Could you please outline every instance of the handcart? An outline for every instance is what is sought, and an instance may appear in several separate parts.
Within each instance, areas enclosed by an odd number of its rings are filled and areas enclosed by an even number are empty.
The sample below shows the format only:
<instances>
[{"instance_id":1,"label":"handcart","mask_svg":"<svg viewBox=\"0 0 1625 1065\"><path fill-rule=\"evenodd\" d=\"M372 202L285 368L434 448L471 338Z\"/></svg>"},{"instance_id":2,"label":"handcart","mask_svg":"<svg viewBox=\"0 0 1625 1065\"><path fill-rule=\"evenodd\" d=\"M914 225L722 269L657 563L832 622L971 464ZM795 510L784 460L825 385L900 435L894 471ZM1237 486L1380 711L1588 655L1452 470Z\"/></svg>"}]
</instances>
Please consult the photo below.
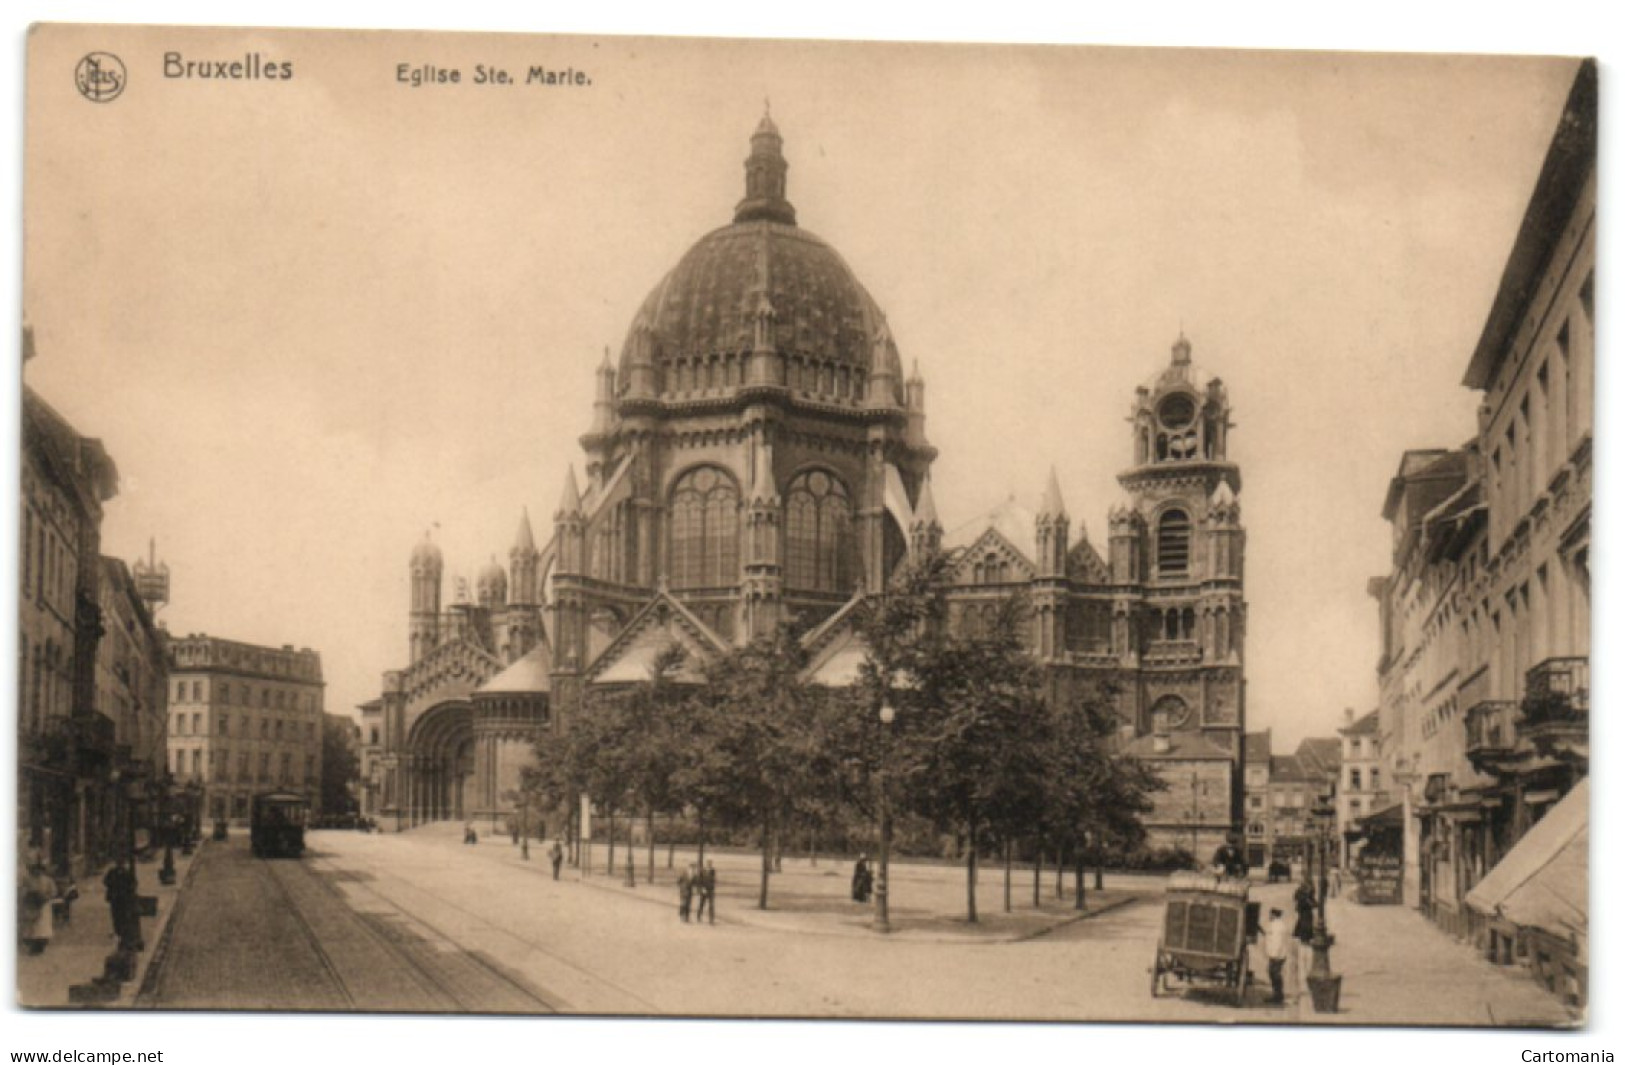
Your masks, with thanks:
<instances>
[{"instance_id":1,"label":"handcart","mask_svg":"<svg viewBox=\"0 0 1625 1065\"><path fill-rule=\"evenodd\" d=\"M1170 875L1166 890L1164 921L1151 978L1151 993L1156 998L1166 989L1165 977L1176 977L1192 986L1199 984L1231 988L1236 1006L1243 1005L1249 977L1248 943L1258 930L1258 904L1249 902L1249 883L1245 880L1204 873L1178 872Z\"/></svg>"}]
</instances>

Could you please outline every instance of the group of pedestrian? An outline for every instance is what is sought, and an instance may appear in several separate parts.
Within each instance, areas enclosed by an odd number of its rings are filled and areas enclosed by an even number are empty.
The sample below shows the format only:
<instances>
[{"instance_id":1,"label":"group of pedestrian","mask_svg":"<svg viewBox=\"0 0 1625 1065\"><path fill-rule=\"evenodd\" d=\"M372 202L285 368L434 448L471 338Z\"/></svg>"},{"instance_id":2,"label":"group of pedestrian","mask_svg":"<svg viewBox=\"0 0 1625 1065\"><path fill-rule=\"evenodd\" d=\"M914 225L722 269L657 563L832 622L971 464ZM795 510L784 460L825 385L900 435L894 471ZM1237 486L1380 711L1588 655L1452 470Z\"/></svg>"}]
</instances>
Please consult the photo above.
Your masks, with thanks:
<instances>
[{"instance_id":1,"label":"group of pedestrian","mask_svg":"<svg viewBox=\"0 0 1625 1065\"><path fill-rule=\"evenodd\" d=\"M697 912L692 912L692 919L696 924L705 921L715 924L716 873L713 862L707 861L703 869L695 862L691 862L679 876L678 881L680 919L685 923L691 921L691 913L697 900Z\"/></svg>"},{"instance_id":2,"label":"group of pedestrian","mask_svg":"<svg viewBox=\"0 0 1625 1065\"><path fill-rule=\"evenodd\" d=\"M1230 834L1214 854L1212 865L1214 873L1227 878L1246 879L1248 875L1248 866L1236 835Z\"/></svg>"},{"instance_id":3,"label":"group of pedestrian","mask_svg":"<svg viewBox=\"0 0 1625 1065\"><path fill-rule=\"evenodd\" d=\"M1265 951L1271 985L1270 1004L1282 1004L1285 999L1286 968L1289 960L1301 959L1301 950L1311 944L1314 936L1317 901L1315 890L1307 876L1300 883L1294 895L1295 922L1289 930L1283 911L1280 907L1272 908L1264 930ZM1301 970L1301 960L1295 968ZM1298 977L1294 976L1294 984L1298 984ZM1302 945L1294 950L1294 943Z\"/></svg>"},{"instance_id":4,"label":"group of pedestrian","mask_svg":"<svg viewBox=\"0 0 1625 1065\"><path fill-rule=\"evenodd\" d=\"M59 877L51 874L43 857L36 853L27 857L19 883L19 937L24 954L39 955L45 952L54 938L58 924L71 924L73 904L81 894L72 873L65 870ZM135 873L129 857L119 857L101 878L115 936L121 951L140 951L144 949L140 921L140 904Z\"/></svg>"}]
</instances>

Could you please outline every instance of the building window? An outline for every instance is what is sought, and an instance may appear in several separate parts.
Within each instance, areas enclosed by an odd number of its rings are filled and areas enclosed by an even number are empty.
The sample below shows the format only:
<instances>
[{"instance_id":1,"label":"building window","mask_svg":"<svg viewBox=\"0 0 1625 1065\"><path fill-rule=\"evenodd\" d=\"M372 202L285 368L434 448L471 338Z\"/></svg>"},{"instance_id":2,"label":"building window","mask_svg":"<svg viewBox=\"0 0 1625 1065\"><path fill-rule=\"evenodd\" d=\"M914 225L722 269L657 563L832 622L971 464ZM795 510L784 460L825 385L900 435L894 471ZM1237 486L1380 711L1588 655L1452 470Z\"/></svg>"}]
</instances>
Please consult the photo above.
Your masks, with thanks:
<instances>
[{"instance_id":1,"label":"building window","mask_svg":"<svg viewBox=\"0 0 1625 1065\"><path fill-rule=\"evenodd\" d=\"M1351 791L1358 791L1362 790L1362 773L1360 768L1355 767L1351 767L1349 771L1349 787Z\"/></svg>"},{"instance_id":2,"label":"building window","mask_svg":"<svg viewBox=\"0 0 1625 1065\"><path fill-rule=\"evenodd\" d=\"M851 564L851 509L847 490L841 482L825 471L813 470L800 475L791 483L786 506L786 566L787 587L794 590L839 592L847 587Z\"/></svg>"},{"instance_id":3,"label":"building window","mask_svg":"<svg viewBox=\"0 0 1625 1065\"><path fill-rule=\"evenodd\" d=\"M192 733L195 735L202 735L204 730L203 726L201 713L194 713L192 716Z\"/></svg>"},{"instance_id":4,"label":"building window","mask_svg":"<svg viewBox=\"0 0 1625 1065\"><path fill-rule=\"evenodd\" d=\"M1183 509L1173 508L1163 513L1159 520L1157 532L1157 562L1159 575L1182 575L1188 571L1189 563L1191 526L1189 517Z\"/></svg>"},{"instance_id":5,"label":"building window","mask_svg":"<svg viewBox=\"0 0 1625 1065\"><path fill-rule=\"evenodd\" d=\"M202 701L202 686L201 681L194 681L192 685L191 696L192 701L197 702Z\"/></svg>"},{"instance_id":6,"label":"building window","mask_svg":"<svg viewBox=\"0 0 1625 1065\"><path fill-rule=\"evenodd\" d=\"M1008 562L997 553L989 552L985 558L975 563L973 569L973 581L978 584L1001 584L1010 581L1010 571Z\"/></svg>"},{"instance_id":7,"label":"building window","mask_svg":"<svg viewBox=\"0 0 1625 1065\"><path fill-rule=\"evenodd\" d=\"M736 583L739 566L739 494L731 479L714 467L702 467L685 474L673 491L670 529L672 586L678 589L716 587Z\"/></svg>"},{"instance_id":8,"label":"building window","mask_svg":"<svg viewBox=\"0 0 1625 1065\"><path fill-rule=\"evenodd\" d=\"M229 735L229 715L222 714L219 720L219 732L221 736L225 736Z\"/></svg>"},{"instance_id":9,"label":"building window","mask_svg":"<svg viewBox=\"0 0 1625 1065\"><path fill-rule=\"evenodd\" d=\"M261 739L269 739L270 735L270 720L267 718L262 718L260 732Z\"/></svg>"}]
</instances>

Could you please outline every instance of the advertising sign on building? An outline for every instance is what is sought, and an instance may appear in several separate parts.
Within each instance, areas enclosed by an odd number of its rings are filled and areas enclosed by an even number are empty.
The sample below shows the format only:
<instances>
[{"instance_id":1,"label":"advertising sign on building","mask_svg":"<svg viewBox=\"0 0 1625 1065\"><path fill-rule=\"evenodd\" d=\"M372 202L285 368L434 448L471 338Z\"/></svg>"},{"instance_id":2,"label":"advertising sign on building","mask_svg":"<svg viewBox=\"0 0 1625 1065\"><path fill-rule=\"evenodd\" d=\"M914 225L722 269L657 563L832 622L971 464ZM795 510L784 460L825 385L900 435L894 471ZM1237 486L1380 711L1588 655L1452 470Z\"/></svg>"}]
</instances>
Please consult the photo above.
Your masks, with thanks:
<instances>
[{"instance_id":1,"label":"advertising sign on building","mask_svg":"<svg viewBox=\"0 0 1625 1065\"><path fill-rule=\"evenodd\" d=\"M1369 848L1360 857L1357 873L1358 879L1358 900L1361 904L1397 905L1403 902L1402 879L1402 860L1399 855L1386 852L1373 853Z\"/></svg>"}]
</instances>

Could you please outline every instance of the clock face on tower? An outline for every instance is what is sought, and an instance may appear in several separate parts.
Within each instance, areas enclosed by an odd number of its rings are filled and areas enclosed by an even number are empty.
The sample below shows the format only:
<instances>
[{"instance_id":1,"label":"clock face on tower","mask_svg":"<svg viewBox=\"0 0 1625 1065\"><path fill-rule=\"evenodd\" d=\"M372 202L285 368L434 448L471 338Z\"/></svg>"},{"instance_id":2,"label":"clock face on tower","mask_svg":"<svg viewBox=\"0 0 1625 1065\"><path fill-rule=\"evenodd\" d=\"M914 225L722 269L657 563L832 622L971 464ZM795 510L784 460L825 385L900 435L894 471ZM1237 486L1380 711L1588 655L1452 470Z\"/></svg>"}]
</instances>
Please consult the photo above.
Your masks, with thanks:
<instances>
[{"instance_id":1,"label":"clock face on tower","mask_svg":"<svg viewBox=\"0 0 1625 1065\"><path fill-rule=\"evenodd\" d=\"M1195 406L1192 397L1182 392L1176 392L1166 397L1158 407L1158 418L1164 429L1171 431L1183 430L1191 426L1195 419Z\"/></svg>"},{"instance_id":2,"label":"clock face on tower","mask_svg":"<svg viewBox=\"0 0 1625 1065\"><path fill-rule=\"evenodd\" d=\"M1157 407L1157 417L1161 427L1163 443L1162 456L1173 459L1188 459L1196 456L1198 445L1197 433L1194 425L1196 418L1195 402L1189 394L1182 392L1175 392L1164 398Z\"/></svg>"}]
</instances>

